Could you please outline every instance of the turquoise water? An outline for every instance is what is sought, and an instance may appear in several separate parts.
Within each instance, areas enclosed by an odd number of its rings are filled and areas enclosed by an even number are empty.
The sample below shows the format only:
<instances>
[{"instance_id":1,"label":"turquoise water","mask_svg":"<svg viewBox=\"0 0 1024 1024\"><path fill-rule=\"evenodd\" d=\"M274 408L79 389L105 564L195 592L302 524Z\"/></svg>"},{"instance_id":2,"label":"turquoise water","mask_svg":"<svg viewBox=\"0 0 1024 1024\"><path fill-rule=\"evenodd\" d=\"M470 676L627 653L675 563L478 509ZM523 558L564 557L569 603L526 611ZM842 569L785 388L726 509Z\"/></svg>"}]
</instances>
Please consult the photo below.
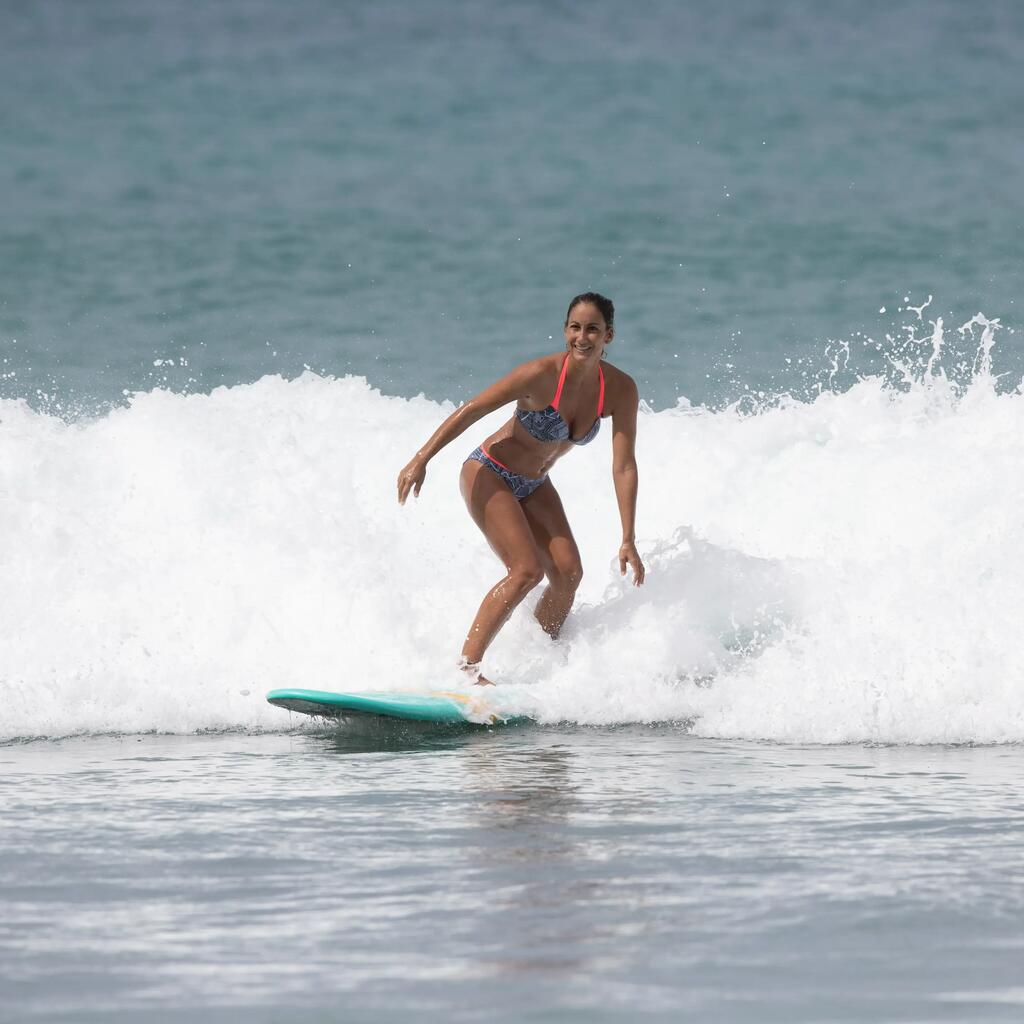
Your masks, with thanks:
<instances>
[{"instance_id":1,"label":"turquoise water","mask_svg":"<svg viewBox=\"0 0 1024 1024\"><path fill-rule=\"evenodd\" d=\"M1024 365L1017 311L1024 275L1023 6L1014 2L578 3L52 0L0 10L0 892L0 1018L19 1021L326 1020L1006 1021L1020 1019L1023 679L1018 639L1024 606ZM644 588L625 587L617 574L618 520L608 471L610 430L554 471L587 571L562 641L551 645L523 606L488 652L488 670L537 726L476 732L317 726L265 703L272 688L427 690L454 685L452 662L479 601L500 570L464 511L455 485L461 462L497 419L437 455L419 501L394 503L395 473L456 404L523 359L557 348L567 298L588 287L611 294L619 311L611 357L640 383L638 545L649 570Z\"/></svg>"},{"instance_id":2,"label":"turquoise water","mask_svg":"<svg viewBox=\"0 0 1024 1024\"><path fill-rule=\"evenodd\" d=\"M1017 3L648 3L627 12L619 4L473 3L110 3L17 5L3 13L4 160L0 161L0 330L7 396L56 392L65 403L117 400L123 388L209 388L303 368L362 375L387 393L461 400L556 336L568 296L594 286L620 303L619 357L654 405L733 398L745 389L798 389L821 371L828 339L884 335L904 297L966 319L979 309L1012 324L1024 274L1021 124L1024 95L1017 58L1024 14ZM1018 344L1000 352L1000 363L1021 372Z\"/></svg>"}]
</instances>

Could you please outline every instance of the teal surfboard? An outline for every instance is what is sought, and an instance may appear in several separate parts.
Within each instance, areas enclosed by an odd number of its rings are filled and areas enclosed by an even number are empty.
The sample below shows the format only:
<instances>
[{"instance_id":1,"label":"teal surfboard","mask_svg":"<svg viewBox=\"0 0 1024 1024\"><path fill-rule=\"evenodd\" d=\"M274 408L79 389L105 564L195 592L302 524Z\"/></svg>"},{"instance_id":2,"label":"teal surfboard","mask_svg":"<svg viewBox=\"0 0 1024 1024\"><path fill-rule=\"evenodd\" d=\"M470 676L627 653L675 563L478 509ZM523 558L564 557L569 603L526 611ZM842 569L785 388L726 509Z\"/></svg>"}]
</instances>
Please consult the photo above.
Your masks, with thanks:
<instances>
[{"instance_id":1,"label":"teal surfboard","mask_svg":"<svg viewBox=\"0 0 1024 1024\"><path fill-rule=\"evenodd\" d=\"M342 693L300 689L278 689L267 693L267 701L276 706L315 716L342 718L354 716L370 716L422 722L489 725L510 724L527 720L522 714L503 713L493 701L484 695L444 691L429 693L408 692L404 693L380 692Z\"/></svg>"}]
</instances>

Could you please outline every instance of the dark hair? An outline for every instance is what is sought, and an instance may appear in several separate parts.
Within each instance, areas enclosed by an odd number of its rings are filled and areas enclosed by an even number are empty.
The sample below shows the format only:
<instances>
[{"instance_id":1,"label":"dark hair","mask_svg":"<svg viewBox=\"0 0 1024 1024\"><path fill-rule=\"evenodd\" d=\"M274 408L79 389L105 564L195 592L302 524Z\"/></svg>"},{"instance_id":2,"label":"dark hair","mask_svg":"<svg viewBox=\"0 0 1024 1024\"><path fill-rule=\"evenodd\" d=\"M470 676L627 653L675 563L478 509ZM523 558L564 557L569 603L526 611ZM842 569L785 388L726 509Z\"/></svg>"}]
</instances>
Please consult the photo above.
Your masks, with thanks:
<instances>
[{"instance_id":1,"label":"dark hair","mask_svg":"<svg viewBox=\"0 0 1024 1024\"><path fill-rule=\"evenodd\" d=\"M586 303L595 305L601 313L607 325L610 329L614 324L614 304L610 299L596 292L586 292L576 296L570 301L567 312L565 322L567 324L573 309L579 304Z\"/></svg>"}]
</instances>

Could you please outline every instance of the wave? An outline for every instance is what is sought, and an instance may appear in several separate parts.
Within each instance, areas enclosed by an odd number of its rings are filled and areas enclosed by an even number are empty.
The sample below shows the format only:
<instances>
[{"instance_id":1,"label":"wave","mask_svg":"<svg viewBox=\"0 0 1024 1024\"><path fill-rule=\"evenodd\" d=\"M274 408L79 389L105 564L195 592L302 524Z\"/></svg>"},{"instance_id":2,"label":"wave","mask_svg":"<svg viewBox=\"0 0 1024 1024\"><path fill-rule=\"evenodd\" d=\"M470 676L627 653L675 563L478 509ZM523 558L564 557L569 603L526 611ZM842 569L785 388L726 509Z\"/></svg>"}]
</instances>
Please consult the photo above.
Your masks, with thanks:
<instances>
[{"instance_id":1,"label":"wave","mask_svg":"<svg viewBox=\"0 0 1024 1024\"><path fill-rule=\"evenodd\" d=\"M588 570L564 637L554 645L534 624L527 601L488 652L488 672L547 723L677 722L698 735L810 742L1024 742L1024 674L1016 640L1024 605L1024 481L1024 393L995 381L990 359L997 322L975 317L960 337L980 336L973 361L944 367L942 323L914 342L918 362L890 360L891 371L800 401L787 397L715 410L679 405L639 417L639 545L649 565L648 583L635 589L617 575L618 524L606 442L570 454L554 472ZM384 396L360 377L330 378L307 372L293 381L275 377L198 396L154 389L93 420L70 422L13 400L0 401L0 556L5 584L0 652L0 738L41 737L84 733L288 728L284 713L263 701L268 688L427 689L451 685L452 663L480 599L502 570L466 515L456 485L461 462L498 415L433 460L422 496L403 509L395 501L396 472L453 406L424 399Z\"/></svg>"}]
</instances>

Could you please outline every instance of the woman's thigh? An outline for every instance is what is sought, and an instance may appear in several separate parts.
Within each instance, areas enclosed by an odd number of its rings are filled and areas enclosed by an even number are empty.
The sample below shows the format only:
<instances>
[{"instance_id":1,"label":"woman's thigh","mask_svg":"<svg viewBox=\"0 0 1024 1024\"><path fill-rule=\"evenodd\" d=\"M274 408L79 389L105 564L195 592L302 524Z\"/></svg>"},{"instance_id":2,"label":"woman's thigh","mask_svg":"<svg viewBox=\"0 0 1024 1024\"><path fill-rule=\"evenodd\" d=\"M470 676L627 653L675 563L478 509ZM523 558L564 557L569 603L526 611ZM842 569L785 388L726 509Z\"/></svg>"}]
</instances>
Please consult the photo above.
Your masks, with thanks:
<instances>
[{"instance_id":1,"label":"woman's thigh","mask_svg":"<svg viewBox=\"0 0 1024 1024\"><path fill-rule=\"evenodd\" d=\"M502 563L509 569L531 570L539 566L543 569L543 563L522 505L514 496L505 481L480 462L468 461L462 467L460 479L461 492L471 516Z\"/></svg>"},{"instance_id":2,"label":"woman's thigh","mask_svg":"<svg viewBox=\"0 0 1024 1024\"><path fill-rule=\"evenodd\" d=\"M580 554L557 491L549 478L528 498L522 503L522 509L539 552L545 573L551 581L569 579L577 583L582 574Z\"/></svg>"}]
</instances>

